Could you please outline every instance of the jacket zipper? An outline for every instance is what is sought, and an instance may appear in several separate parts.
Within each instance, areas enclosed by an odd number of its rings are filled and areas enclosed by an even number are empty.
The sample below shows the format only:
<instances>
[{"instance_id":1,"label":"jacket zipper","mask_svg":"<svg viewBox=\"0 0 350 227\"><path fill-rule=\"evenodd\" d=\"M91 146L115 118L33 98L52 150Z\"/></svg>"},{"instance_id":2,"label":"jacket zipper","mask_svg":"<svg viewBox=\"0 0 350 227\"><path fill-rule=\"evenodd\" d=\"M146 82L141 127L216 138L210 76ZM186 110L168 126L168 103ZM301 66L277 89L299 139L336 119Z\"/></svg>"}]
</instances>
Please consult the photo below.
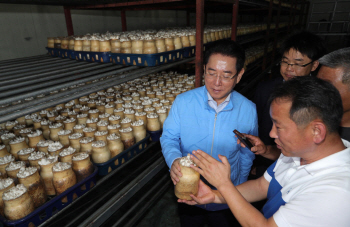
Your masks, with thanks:
<instances>
[{"instance_id":1,"label":"jacket zipper","mask_svg":"<svg viewBox=\"0 0 350 227\"><path fill-rule=\"evenodd\" d=\"M215 134L215 129L217 117L217 113L216 112L214 122L213 135L212 142L211 151L211 155L212 157L213 146ZM206 203L204 206L205 210L206 208Z\"/></svg>"},{"instance_id":2,"label":"jacket zipper","mask_svg":"<svg viewBox=\"0 0 350 227\"><path fill-rule=\"evenodd\" d=\"M215 133L215 129L217 117L217 113L216 112L214 122L213 135L212 142L211 151L211 155L212 157L213 146Z\"/></svg>"}]
</instances>

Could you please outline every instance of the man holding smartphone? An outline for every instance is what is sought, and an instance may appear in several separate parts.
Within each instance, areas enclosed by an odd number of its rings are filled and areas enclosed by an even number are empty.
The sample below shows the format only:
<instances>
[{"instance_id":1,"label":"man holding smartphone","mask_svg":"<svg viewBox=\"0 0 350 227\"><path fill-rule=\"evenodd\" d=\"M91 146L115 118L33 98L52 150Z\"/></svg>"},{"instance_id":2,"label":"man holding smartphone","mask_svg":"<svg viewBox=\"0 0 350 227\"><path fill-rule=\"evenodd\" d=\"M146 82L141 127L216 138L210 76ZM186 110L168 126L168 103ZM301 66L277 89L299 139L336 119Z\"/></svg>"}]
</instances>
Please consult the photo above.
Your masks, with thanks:
<instances>
[{"instance_id":1,"label":"man holding smartphone","mask_svg":"<svg viewBox=\"0 0 350 227\"><path fill-rule=\"evenodd\" d=\"M307 31L300 31L290 35L282 44L280 50L282 56L279 66L279 75L274 79L262 82L257 86L253 100L257 107L259 130L259 136L265 145L267 145L265 151L261 152L254 147L252 151L257 154L253 167L256 167L254 173L255 171L256 178L262 176L267 168L269 166L279 157L280 151L276 146L273 139L269 138L269 133L272 127L272 122L269 114L270 104L268 101L271 94L279 85L288 80L295 77L316 75L319 64L318 59L327 53L324 40L322 40L319 36Z\"/></svg>"},{"instance_id":2,"label":"man holding smartphone","mask_svg":"<svg viewBox=\"0 0 350 227\"><path fill-rule=\"evenodd\" d=\"M204 74L205 86L186 92L177 96L171 108L169 115L164 123L162 136L160 140L164 157L170 169L170 176L175 186L182 175L179 164L179 158L186 156L194 150L201 149L216 159L219 154L227 157L231 165L230 176L231 181L236 185L243 183L247 180L251 167L255 155L248 148L243 148L237 143L237 139L232 131L236 128L239 132L258 135L257 117L255 105L233 89L243 76L244 72L244 68L245 54L243 49L233 41L227 40L221 40L216 42L206 51L204 61ZM203 226L204 222L212 226L233 226L234 218L226 204L209 204L193 207L180 203L179 208L181 226Z\"/></svg>"},{"instance_id":3,"label":"man holding smartphone","mask_svg":"<svg viewBox=\"0 0 350 227\"><path fill-rule=\"evenodd\" d=\"M326 81L313 77L297 77L286 82L272 94L270 112L273 125L270 135L274 140L282 153L276 162L267 169L263 176L255 180L251 180L239 185L233 185L229 178L230 165L225 156L219 156L220 162L200 150L194 151L191 157L198 167L190 166L200 173L204 178L219 190L212 190L201 181L199 185L199 191L197 196L190 195L194 201L178 200L188 204L227 203L235 216L242 226L260 226L265 227L288 226L330 226L345 227L349 226L350 220L348 213L350 206L350 142L341 139L338 131L343 112L341 96L336 88ZM261 212L253 207L250 202L260 201L267 198L267 202Z\"/></svg>"}]
</instances>

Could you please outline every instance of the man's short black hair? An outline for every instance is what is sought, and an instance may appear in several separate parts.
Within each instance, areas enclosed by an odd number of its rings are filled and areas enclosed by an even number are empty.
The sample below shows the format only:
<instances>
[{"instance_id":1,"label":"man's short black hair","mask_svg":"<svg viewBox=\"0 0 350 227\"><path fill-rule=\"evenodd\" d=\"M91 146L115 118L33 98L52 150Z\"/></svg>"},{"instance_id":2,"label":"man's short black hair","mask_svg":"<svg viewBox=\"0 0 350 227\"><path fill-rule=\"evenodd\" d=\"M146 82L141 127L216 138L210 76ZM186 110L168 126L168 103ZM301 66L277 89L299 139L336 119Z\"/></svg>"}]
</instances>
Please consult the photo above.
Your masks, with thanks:
<instances>
[{"instance_id":1,"label":"man's short black hair","mask_svg":"<svg viewBox=\"0 0 350 227\"><path fill-rule=\"evenodd\" d=\"M227 56L232 57L237 59L236 64L236 70L238 74L244 66L245 58L245 52L243 48L234 41L230 40L219 40L214 42L213 42L211 46L205 51L204 60L204 65L206 66L208 62L211 55L216 54L220 54L224 56Z\"/></svg>"},{"instance_id":2,"label":"man's short black hair","mask_svg":"<svg viewBox=\"0 0 350 227\"><path fill-rule=\"evenodd\" d=\"M295 33L294 33L287 38L282 44L280 50L282 56L291 49L294 49L298 51L302 54L305 55L313 61L315 61L327 53L327 51L324 40L318 36L310 32L306 31L299 31Z\"/></svg>"},{"instance_id":3,"label":"man's short black hair","mask_svg":"<svg viewBox=\"0 0 350 227\"><path fill-rule=\"evenodd\" d=\"M290 118L295 122L297 126L304 126L316 119L321 119L324 123L330 133L337 132L342 118L343 110L341 97L337 89L330 83L315 77L306 76L304 77L296 77L285 82L272 93L270 97L270 103L275 100L287 100L293 102L290 111Z\"/></svg>"}]
</instances>

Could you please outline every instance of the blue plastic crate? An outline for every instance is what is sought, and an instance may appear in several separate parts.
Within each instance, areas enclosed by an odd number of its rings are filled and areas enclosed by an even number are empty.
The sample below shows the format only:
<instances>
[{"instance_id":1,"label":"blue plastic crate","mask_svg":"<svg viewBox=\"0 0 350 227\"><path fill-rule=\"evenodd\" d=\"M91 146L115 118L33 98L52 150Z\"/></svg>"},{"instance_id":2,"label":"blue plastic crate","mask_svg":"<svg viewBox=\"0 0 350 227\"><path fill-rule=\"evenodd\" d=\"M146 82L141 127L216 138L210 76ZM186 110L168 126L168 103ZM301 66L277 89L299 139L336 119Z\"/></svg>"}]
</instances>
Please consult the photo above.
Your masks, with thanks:
<instances>
[{"instance_id":1,"label":"blue plastic crate","mask_svg":"<svg viewBox=\"0 0 350 227\"><path fill-rule=\"evenodd\" d=\"M60 49L54 48L50 48L46 47L47 50L49 55L53 57L57 57L60 56Z\"/></svg>"},{"instance_id":2,"label":"blue plastic crate","mask_svg":"<svg viewBox=\"0 0 350 227\"><path fill-rule=\"evenodd\" d=\"M62 58L66 58L75 59L75 55L74 50L65 49L61 49L60 52L60 57Z\"/></svg>"},{"instance_id":3,"label":"blue plastic crate","mask_svg":"<svg viewBox=\"0 0 350 227\"><path fill-rule=\"evenodd\" d=\"M151 139L152 142L156 142L159 141L162 133L162 128L161 130L155 131L147 131L148 134L149 132Z\"/></svg>"},{"instance_id":4,"label":"blue plastic crate","mask_svg":"<svg viewBox=\"0 0 350 227\"><path fill-rule=\"evenodd\" d=\"M107 63L111 62L110 52L93 52L79 51L75 51L75 59L79 61L96 62Z\"/></svg>"},{"instance_id":5,"label":"blue plastic crate","mask_svg":"<svg viewBox=\"0 0 350 227\"><path fill-rule=\"evenodd\" d=\"M187 47L183 48L183 57L186 58L195 56L195 46L190 46L192 47Z\"/></svg>"},{"instance_id":6,"label":"blue plastic crate","mask_svg":"<svg viewBox=\"0 0 350 227\"><path fill-rule=\"evenodd\" d=\"M57 213L68 205L73 202L73 200L80 197L92 188L96 183L96 177L98 172L98 168L96 166L93 173L82 181L76 184L64 192L57 196L56 196L41 206L25 217L21 219L15 221L11 221L6 219L0 215L0 220L5 226L26 227L34 225L34 226L38 226L51 217ZM60 201L65 197L67 197L67 201L65 202Z\"/></svg>"},{"instance_id":7,"label":"blue plastic crate","mask_svg":"<svg viewBox=\"0 0 350 227\"><path fill-rule=\"evenodd\" d=\"M147 134L145 138L122 152L106 162L102 163L94 163L98 168L98 173L101 177L106 175L113 170L114 170L144 150L148 144L150 136L150 134Z\"/></svg>"},{"instance_id":8,"label":"blue plastic crate","mask_svg":"<svg viewBox=\"0 0 350 227\"><path fill-rule=\"evenodd\" d=\"M152 54L129 54L115 53L111 53L112 62L115 64L131 65L142 66L155 66L179 60L183 58L183 51L181 50L175 50L173 51L169 51L160 53Z\"/></svg>"},{"instance_id":9,"label":"blue plastic crate","mask_svg":"<svg viewBox=\"0 0 350 227\"><path fill-rule=\"evenodd\" d=\"M76 52L73 50L67 50L68 58L72 59L76 59Z\"/></svg>"}]
</instances>

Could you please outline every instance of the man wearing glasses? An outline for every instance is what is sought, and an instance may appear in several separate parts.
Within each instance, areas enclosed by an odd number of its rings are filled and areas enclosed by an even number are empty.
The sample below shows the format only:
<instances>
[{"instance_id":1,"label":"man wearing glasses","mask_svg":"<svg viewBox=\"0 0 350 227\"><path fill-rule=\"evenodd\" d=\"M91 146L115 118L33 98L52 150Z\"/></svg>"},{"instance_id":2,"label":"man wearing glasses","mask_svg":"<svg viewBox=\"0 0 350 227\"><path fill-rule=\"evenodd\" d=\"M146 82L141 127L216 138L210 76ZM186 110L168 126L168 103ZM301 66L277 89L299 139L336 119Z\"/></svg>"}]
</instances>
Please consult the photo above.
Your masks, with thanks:
<instances>
[{"instance_id":1,"label":"man wearing glasses","mask_svg":"<svg viewBox=\"0 0 350 227\"><path fill-rule=\"evenodd\" d=\"M254 168L257 178L263 175L268 166L269 166L274 162L270 160L276 160L280 154L280 150L276 147L273 139L269 137L269 133L272 127L272 123L269 112L270 104L268 101L271 93L281 84L285 81L298 76L309 76L317 71L319 64L318 59L327 53L324 42L319 36L306 31L301 31L290 36L284 41L280 49L282 56L280 63L280 76L272 80L262 82L257 87L253 101L256 105L258 115L259 133L259 137L267 147L267 149L257 149L257 147L252 148L252 152L256 152L257 156L254 162ZM246 136L252 139L253 137Z\"/></svg>"},{"instance_id":2,"label":"man wearing glasses","mask_svg":"<svg viewBox=\"0 0 350 227\"><path fill-rule=\"evenodd\" d=\"M254 157L253 153L237 144L237 139L232 131L236 129L241 132L258 136L258 132L256 108L254 104L233 89L243 76L245 56L244 50L233 41L221 40L216 42L206 51L204 61L204 74L205 86L178 95L163 126L163 133L160 140L164 157L169 168L172 181L176 185L182 175L179 166L179 158L185 156L193 151L198 149L202 150L217 160L219 154L227 157L231 166L231 180L236 186L247 180ZM210 204L193 207L183 204L179 204L179 213L182 226L203 226L205 222L211 226L233 226L235 220L227 205L223 204Z\"/></svg>"}]
</instances>

